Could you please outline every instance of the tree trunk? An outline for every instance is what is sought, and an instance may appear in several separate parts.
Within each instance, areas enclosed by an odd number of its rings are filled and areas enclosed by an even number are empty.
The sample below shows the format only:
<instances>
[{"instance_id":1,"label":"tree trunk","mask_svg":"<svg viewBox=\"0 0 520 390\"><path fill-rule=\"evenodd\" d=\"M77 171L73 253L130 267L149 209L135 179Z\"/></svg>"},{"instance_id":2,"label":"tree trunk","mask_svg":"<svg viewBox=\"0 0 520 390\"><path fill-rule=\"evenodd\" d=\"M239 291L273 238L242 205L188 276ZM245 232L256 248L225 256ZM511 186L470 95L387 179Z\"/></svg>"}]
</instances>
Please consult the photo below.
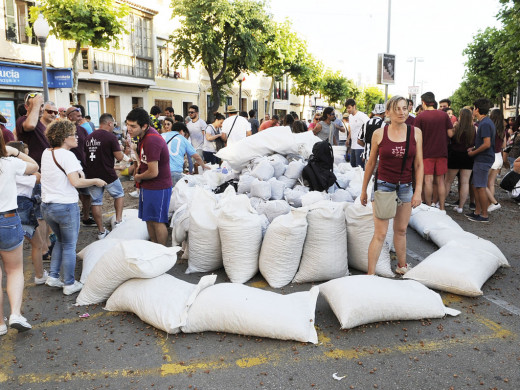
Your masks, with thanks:
<instances>
[{"instance_id":1,"label":"tree trunk","mask_svg":"<svg viewBox=\"0 0 520 390\"><path fill-rule=\"evenodd\" d=\"M274 116L274 110L270 113L270 111L272 108L273 92L274 88L275 78L273 75L271 78L271 83L269 91L268 105L268 109L267 112L271 114L271 118L273 114ZM266 112L265 114L267 114Z\"/></svg>"},{"instance_id":2,"label":"tree trunk","mask_svg":"<svg viewBox=\"0 0 520 390\"><path fill-rule=\"evenodd\" d=\"M300 119L303 120L303 115L305 111L305 105L306 99L306 95L303 95L303 102L302 109L300 113Z\"/></svg>"},{"instance_id":3,"label":"tree trunk","mask_svg":"<svg viewBox=\"0 0 520 390\"><path fill-rule=\"evenodd\" d=\"M211 91L211 98L212 104L209 108L208 106L208 112L207 123L212 123L214 120L214 113L217 112L220 106L220 90L218 84L211 78L210 77Z\"/></svg>"},{"instance_id":4,"label":"tree trunk","mask_svg":"<svg viewBox=\"0 0 520 390\"><path fill-rule=\"evenodd\" d=\"M79 56L81 50L81 46L80 42L76 42L76 46L72 61L73 79L72 95L73 103L74 105L78 104L77 89L78 91L78 79L79 73L77 65L77 60Z\"/></svg>"},{"instance_id":5,"label":"tree trunk","mask_svg":"<svg viewBox=\"0 0 520 390\"><path fill-rule=\"evenodd\" d=\"M501 112L503 113L504 108L503 107L503 95L501 92L499 95L499 107Z\"/></svg>"}]
</instances>

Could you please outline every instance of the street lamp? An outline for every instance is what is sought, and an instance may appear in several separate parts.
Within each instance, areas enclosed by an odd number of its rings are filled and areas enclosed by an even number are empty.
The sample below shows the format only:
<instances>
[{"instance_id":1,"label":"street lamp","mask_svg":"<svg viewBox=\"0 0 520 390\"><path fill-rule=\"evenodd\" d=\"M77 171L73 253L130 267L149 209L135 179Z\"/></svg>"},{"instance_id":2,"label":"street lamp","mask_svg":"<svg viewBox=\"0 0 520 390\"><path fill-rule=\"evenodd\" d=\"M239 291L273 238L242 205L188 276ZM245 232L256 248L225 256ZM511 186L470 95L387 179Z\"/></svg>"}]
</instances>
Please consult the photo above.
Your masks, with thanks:
<instances>
[{"instance_id":1,"label":"street lamp","mask_svg":"<svg viewBox=\"0 0 520 390\"><path fill-rule=\"evenodd\" d=\"M45 57L45 45L49 32L50 28L48 23L41 13L39 15L33 26L36 35L40 44L41 49L42 65L43 89L45 102L49 100L49 94L47 78L47 73Z\"/></svg>"},{"instance_id":2,"label":"street lamp","mask_svg":"<svg viewBox=\"0 0 520 390\"><path fill-rule=\"evenodd\" d=\"M416 63L419 62L424 62L424 58L418 57L407 58L407 62L413 62L414 64L413 80L413 84L411 85L415 86L416 76Z\"/></svg>"},{"instance_id":3,"label":"street lamp","mask_svg":"<svg viewBox=\"0 0 520 390\"><path fill-rule=\"evenodd\" d=\"M239 111L243 111L242 106L242 82L245 81L245 75L242 73L240 73L239 78Z\"/></svg>"}]
</instances>

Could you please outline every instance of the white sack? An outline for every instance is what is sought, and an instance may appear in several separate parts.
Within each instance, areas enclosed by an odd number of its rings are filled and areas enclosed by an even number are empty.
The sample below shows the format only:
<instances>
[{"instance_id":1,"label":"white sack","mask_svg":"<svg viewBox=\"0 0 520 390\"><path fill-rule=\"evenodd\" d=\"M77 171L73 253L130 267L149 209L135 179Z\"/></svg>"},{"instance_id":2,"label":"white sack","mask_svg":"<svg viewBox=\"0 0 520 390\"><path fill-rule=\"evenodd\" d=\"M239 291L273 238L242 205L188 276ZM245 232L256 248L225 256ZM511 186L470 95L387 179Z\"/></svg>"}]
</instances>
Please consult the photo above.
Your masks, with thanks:
<instances>
[{"instance_id":1,"label":"white sack","mask_svg":"<svg viewBox=\"0 0 520 390\"><path fill-rule=\"evenodd\" d=\"M150 240L146 222L138 218L134 219L129 219L124 221L111 231L106 237L112 239L135 240Z\"/></svg>"},{"instance_id":2,"label":"white sack","mask_svg":"<svg viewBox=\"0 0 520 390\"><path fill-rule=\"evenodd\" d=\"M258 206L262 201L263 203L263 199L256 197L251 197L249 198L251 206L256 210Z\"/></svg>"},{"instance_id":3,"label":"white sack","mask_svg":"<svg viewBox=\"0 0 520 390\"><path fill-rule=\"evenodd\" d=\"M190 217L188 204L185 204L178 209L174 214L171 220L170 226L172 229L172 246L178 246L182 244L186 240L189 231L190 221Z\"/></svg>"},{"instance_id":4,"label":"white sack","mask_svg":"<svg viewBox=\"0 0 520 390\"><path fill-rule=\"evenodd\" d=\"M189 211L190 218L189 227L189 236L190 240L189 247L189 256L188 267L185 273L204 272L210 272L220 268L223 266L220 238L217 225L217 201L210 195L208 191L198 187L195 192L192 205Z\"/></svg>"},{"instance_id":5,"label":"white sack","mask_svg":"<svg viewBox=\"0 0 520 390\"><path fill-rule=\"evenodd\" d=\"M286 340L293 340L317 344L318 340L315 328L315 307L319 289L315 286L309 291L283 295L243 285L227 283L221 283L207 288L200 292L188 312L187 324L181 328L183 332L192 333L210 331L231 333Z\"/></svg>"},{"instance_id":6,"label":"white sack","mask_svg":"<svg viewBox=\"0 0 520 390\"><path fill-rule=\"evenodd\" d=\"M122 217L124 221L128 220L137 219L138 217L138 210L136 209L123 209ZM116 219L116 217L115 212L114 214L110 219L111 229L113 230L115 225Z\"/></svg>"},{"instance_id":7,"label":"white sack","mask_svg":"<svg viewBox=\"0 0 520 390\"><path fill-rule=\"evenodd\" d=\"M183 205L191 202L191 201L195 188L191 187L183 180L179 180L176 184L172 191L172 194L170 202L172 205L174 212Z\"/></svg>"},{"instance_id":8,"label":"white sack","mask_svg":"<svg viewBox=\"0 0 520 390\"><path fill-rule=\"evenodd\" d=\"M351 195L353 199L355 199L359 197L361 193L362 187L362 183L357 181L350 181L348 187L347 186L347 190Z\"/></svg>"},{"instance_id":9,"label":"white sack","mask_svg":"<svg viewBox=\"0 0 520 390\"><path fill-rule=\"evenodd\" d=\"M299 179L306 164L299 160L295 160L297 161L291 161L287 167L284 174L287 178L294 179Z\"/></svg>"},{"instance_id":10,"label":"white sack","mask_svg":"<svg viewBox=\"0 0 520 390\"><path fill-rule=\"evenodd\" d=\"M413 279L431 288L466 296L479 296L483 294L481 290L482 285L492 276L501 265L508 266L500 261L494 256L488 252L481 250L481 248L461 245L455 241L451 241L429 256L416 266L409 271L404 276L405 279Z\"/></svg>"},{"instance_id":11,"label":"white sack","mask_svg":"<svg viewBox=\"0 0 520 390\"><path fill-rule=\"evenodd\" d=\"M338 189L337 191L330 195L331 200L334 202L347 202L352 203L354 200L351 195L349 191L342 189Z\"/></svg>"},{"instance_id":12,"label":"white sack","mask_svg":"<svg viewBox=\"0 0 520 390\"><path fill-rule=\"evenodd\" d=\"M278 154L269 157L269 162L272 166L274 170L274 176L275 178L279 178L280 176L284 175L288 162L286 158Z\"/></svg>"},{"instance_id":13,"label":"white sack","mask_svg":"<svg viewBox=\"0 0 520 390\"><path fill-rule=\"evenodd\" d=\"M253 170L252 169L251 175L262 181L267 181L273 177L274 173L274 169L273 167L267 159L266 157L259 162Z\"/></svg>"},{"instance_id":14,"label":"white sack","mask_svg":"<svg viewBox=\"0 0 520 390\"><path fill-rule=\"evenodd\" d=\"M447 314L455 316L461 313L459 311L445 307L439 294L435 293L419 283L412 281L394 280L365 275L358 275L345 277L327 282L319 286L321 292L328 302L339 321L342 329L348 329L365 324L382 321L407 320L417 320L425 318L442 318Z\"/></svg>"},{"instance_id":15,"label":"white sack","mask_svg":"<svg viewBox=\"0 0 520 390\"><path fill-rule=\"evenodd\" d=\"M429 237L437 246L442 247L451 241L455 241L462 246L470 247L487 252L498 260L502 267L509 267L509 264L506 258L500 249L493 242L481 238L471 233L463 231L455 231L442 228L437 228L435 229L431 229L429 233Z\"/></svg>"},{"instance_id":16,"label":"white sack","mask_svg":"<svg viewBox=\"0 0 520 390\"><path fill-rule=\"evenodd\" d=\"M284 195L285 185L286 184L282 182L273 177L273 178L268 181L270 183L271 189L271 200L278 200L283 199Z\"/></svg>"},{"instance_id":17,"label":"white sack","mask_svg":"<svg viewBox=\"0 0 520 390\"><path fill-rule=\"evenodd\" d=\"M285 176L280 176L277 180L285 184L285 187L289 189L293 188L297 182L297 179L291 179Z\"/></svg>"},{"instance_id":18,"label":"white sack","mask_svg":"<svg viewBox=\"0 0 520 390\"><path fill-rule=\"evenodd\" d=\"M266 216L271 223L276 217L287 214L291 211L289 204L284 200L276 200L274 201L263 201L259 203L256 209L257 212Z\"/></svg>"},{"instance_id":19,"label":"white sack","mask_svg":"<svg viewBox=\"0 0 520 390\"><path fill-rule=\"evenodd\" d=\"M237 190L238 194L243 194L251 192L251 185L255 179L254 177L249 174L243 174L245 175L241 175L238 183L238 187Z\"/></svg>"},{"instance_id":20,"label":"white sack","mask_svg":"<svg viewBox=\"0 0 520 390\"><path fill-rule=\"evenodd\" d=\"M227 202L220 210L218 221L218 229L222 245L222 252L224 268L230 280L234 283L245 283L257 273L258 269L258 260L262 239L262 219L251 206L248 198L244 195L236 195L234 202Z\"/></svg>"},{"instance_id":21,"label":"white sack","mask_svg":"<svg viewBox=\"0 0 520 390\"><path fill-rule=\"evenodd\" d=\"M368 248L374 233L374 224L371 204L364 206L357 204L349 204L346 208L345 213L347 229L348 257L350 266L364 272L368 272ZM393 278L394 274L391 268L391 260L389 252L390 246L385 242L377 262L375 271L376 275Z\"/></svg>"},{"instance_id":22,"label":"white sack","mask_svg":"<svg viewBox=\"0 0 520 390\"><path fill-rule=\"evenodd\" d=\"M439 227L455 231L464 231L451 217L447 215L445 211L442 211L434 207L430 207L425 205L421 205L412 210L412 214L410 218L409 225L421 235L428 240L429 231L434 228Z\"/></svg>"},{"instance_id":23,"label":"white sack","mask_svg":"<svg viewBox=\"0 0 520 390\"><path fill-rule=\"evenodd\" d=\"M203 276L197 285L185 282L167 274L156 277L149 279L132 279L125 282L116 289L106 303L105 310L130 312L135 314L143 321L169 334L180 333L180 327L186 324L188 310L200 291L215 284L216 275Z\"/></svg>"},{"instance_id":24,"label":"white sack","mask_svg":"<svg viewBox=\"0 0 520 390\"><path fill-rule=\"evenodd\" d=\"M298 144L297 137L291 131L290 127L279 126L266 129L252 136L243 139L224 148L217 152L216 156L220 158L224 161L233 169L237 171L241 171L246 166L248 162L257 157L261 157L270 155L274 153L278 153L284 155L297 152L298 148Z\"/></svg>"},{"instance_id":25,"label":"white sack","mask_svg":"<svg viewBox=\"0 0 520 390\"><path fill-rule=\"evenodd\" d=\"M86 281L88 276L94 267L104 254L108 251L123 240L104 238L106 239L95 241L93 242L81 250L77 255L82 261L82 272L80 282L84 284Z\"/></svg>"},{"instance_id":26,"label":"white sack","mask_svg":"<svg viewBox=\"0 0 520 390\"><path fill-rule=\"evenodd\" d=\"M328 280L348 275L347 246L347 237L344 210L345 204L335 203L326 201L315 204L308 211L307 218L308 226L306 239L304 244L302 257L299 269L293 281L299 283Z\"/></svg>"},{"instance_id":27,"label":"white sack","mask_svg":"<svg viewBox=\"0 0 520 390\"><path fill-rule=\"evenodd\" d=\"M88 305L102 302L109 298L115 289L125 281L132 278L152 278L160 275L168 271L175 265L177 258L177 252L181 249L178 247L166 247L162 245L142 240L137 240L133 241L125 241L121 242L105 253L92 270L77 298L76 305Z\"/></svg>"},{"instance_id":28,"label":"white sack","mask_svg":"<svg viewBox=\"0 0 520 390\"><path fill-rule=\"evenodd\" d=\"M262 244L259 261L259 270L272 288L280 288L290 283L297 271L299 266L307 231L307 212L304 208L298 210L294 210L288 214L280 216L273 220L268 229Z\"/></svg>"},{"instance_id":29,"label":"white sack","mask_svg":"<svg viewBox=\"0 0 520 390\"><path fill-rule=\"evenodd\" d=\"M328 194L322 192L316 191L309 191L308 193L304 194L301 198L301 202L304 207L313 205L313 204L326 200L330 200L330 198Z\"/></svg>"},{"instance_id":30,"label":"white sack","mask_svg":"<svg viewBox=\"0 0 520 390\"><path fill-rule=\"evenodd\" d=\"M256 179L252 182L251 187L251 196L260 198L264 200L269 200L271 197L271 186L269 182L265 181L261 181L257 179Z\"/></svg>"}]
</instances>

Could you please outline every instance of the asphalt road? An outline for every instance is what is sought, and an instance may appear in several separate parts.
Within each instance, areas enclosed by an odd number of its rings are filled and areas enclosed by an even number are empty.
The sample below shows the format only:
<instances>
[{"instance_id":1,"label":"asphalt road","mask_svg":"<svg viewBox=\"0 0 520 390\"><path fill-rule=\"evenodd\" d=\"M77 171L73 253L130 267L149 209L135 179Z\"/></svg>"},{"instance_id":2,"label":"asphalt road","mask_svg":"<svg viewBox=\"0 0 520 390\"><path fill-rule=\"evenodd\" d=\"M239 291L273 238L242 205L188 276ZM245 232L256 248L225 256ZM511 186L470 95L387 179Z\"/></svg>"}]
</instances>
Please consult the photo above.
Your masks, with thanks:
<instances>
[{"instance_id":1,"label":"asphalt road","mask_svg":"<svg viewBox=\"0 0 520 390\"><path fill-rule=\"evenodd\" d=\"M460 316L429 320L384 322L362 326L349 330L340 330L339 322L323 298L319 297L316 310L316 322L319 338L319 345L218 333L167 335L142 322L134 314L105 312L102 305L74 307L75 295L67 298L57 289L32 284L32 266L27 258L24 313L33 325L33 331L21 334L13 330L0 339L0 389L326 389L520 389L520 303L519 268L520 264L518 235L520 208L499 192L503 208L491 214L491 224L476 224L451 211L448 212L464 229L492 241L500 247L513 267L500 270L483 286L483 297L471 298L441 293L445 304L462 312ZM436 247L409 229L408 236L409 260L413 265L435 251ZM200 275L184 275L188 262L180 260L170 273L189 282L197 282ZM311 284L288 286L281 290L285 293L308 290ZM258 274L248 285L272 290ZM96 232L87 229L81 232L83 244L94 239ZM217 273L217 282L226 281L222 270ZM89 312L90 318L79 318ZM335 380L333 374L344 379Z\"/></svg>"}]
</instances>

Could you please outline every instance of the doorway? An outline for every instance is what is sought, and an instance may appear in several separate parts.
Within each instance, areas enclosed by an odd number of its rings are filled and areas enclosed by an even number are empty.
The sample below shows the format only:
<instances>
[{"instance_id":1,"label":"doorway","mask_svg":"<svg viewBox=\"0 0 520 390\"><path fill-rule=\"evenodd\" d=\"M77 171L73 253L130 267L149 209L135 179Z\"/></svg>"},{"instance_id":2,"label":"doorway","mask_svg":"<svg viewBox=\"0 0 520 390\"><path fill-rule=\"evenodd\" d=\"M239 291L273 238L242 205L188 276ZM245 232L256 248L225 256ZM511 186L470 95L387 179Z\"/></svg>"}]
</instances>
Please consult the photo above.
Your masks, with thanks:
<instances>
[{"instance_id":1,"label":"doorway","mask_svg":"<svg viewBox=\"0 0 520 390\"><path fill-rule=\"evenodd\" d=\"M104 107L103 100L102 96L101 98L100 96L101 109L101 114L107 113L111 114L115 119L116 117L116 97L111 97L105 98L106 102L106 107Z\"/></svg>"}]
</instances>

